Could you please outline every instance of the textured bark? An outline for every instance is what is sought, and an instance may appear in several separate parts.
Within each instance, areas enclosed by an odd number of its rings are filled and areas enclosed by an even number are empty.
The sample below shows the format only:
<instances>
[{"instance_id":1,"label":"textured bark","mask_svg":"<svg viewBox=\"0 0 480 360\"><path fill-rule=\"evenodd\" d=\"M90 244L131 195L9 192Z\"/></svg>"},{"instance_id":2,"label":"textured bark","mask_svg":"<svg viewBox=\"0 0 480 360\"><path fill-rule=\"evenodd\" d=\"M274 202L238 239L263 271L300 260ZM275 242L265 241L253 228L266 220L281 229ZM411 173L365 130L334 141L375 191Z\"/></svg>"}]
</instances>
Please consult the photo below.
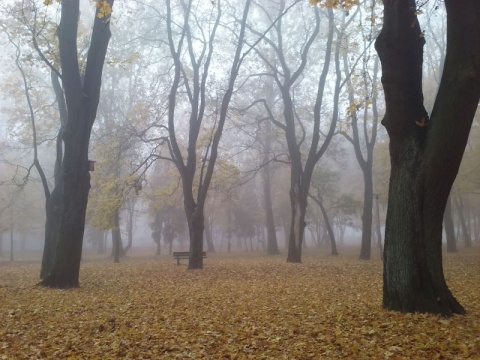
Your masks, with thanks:
<instances>
[{"instance_id":1,"label":"textured bark","mask_svg":"<svg viewBox=\"0 0 480 360\"><path fill-rule=\"evenodd\" d=\"M61 177L63 182L61 203L62 210L56 244L56 249L54 261L52 268L46 277L41 281L41 285L59 288L65 288L78 287L85 221L86 210L90 185L90 179L88 159L88 150L91 130L95 119L99 100L103 66L108 45L110 39L109 16L101 18L95 15L90 47L88 52L85 73L82 81L79 66L77 48L77 30L79 14L79 0L61 2L61 19L57 30L62 71L62 81L67 107L68 119L63 136L64 148L64 154ZM108 0L109 5L113 7L113 0Z\"/></svg>"},{"instance_id":2,"label":"textured bark","mask_svg":"<svg viewBox=\"0 0 480 360\"><path fill-rule=\"evenodd\" d=\"M189 260L188 269L203 269L203 245L204 223L204 218L203 211L198 208L190 208L191 209L187 214L187 219L189 231L190 239L190 255ZM186 212L190 209L186 207Z\"/></svg>"},{"instance_id":3,"label":"textured bark","mask_svg":"<svg viewBox=\"0 0 480 360\"><path fill-rule=\"evenodd\" d=\"M480 96L480 3L476 0L447 0L447 51L443 75L433 110L430 119L423 106L422 81L423 46L424 42L416 16L414 1L394 0L384 0L384 25L376 43L383 70L382 79L385 95L386 113L382 123L386 128L390 138L391 174L385 235L383 305L387 309L409 312L428 312L446 315L465 312L448 288L443 275L442 258L442 222L447 200L461 161Z\"/></svg>"},{"instance_id":4,"label":"textured bark","mask_svg":"<svg viewBox=\"0 0 480 360\"><path fill-rule=\"evenodd\" d=\"M50 195L46 200L46 210L45 239L41 267L40 278L44 279L53 268L57 238L60 225L60 221L62 210L62 199L63 181L62 172L63 150L63 134L68 118L67 111L63 89L61 87L57 73L51 71L51 79L59 111L61 125L56 138L56 154L54 172L54 187Z\"/></svg>"},{"instance_id":5,"label":"textured bark","mask_svg":"<svg viewBox=\"0 0 480 360\"><path fill-rule=\"evenodd\" d=\"M46 203L46 213L45 234L45 238L40 275L40 279L44 279L49 274L53 267L56 248L56 241L60 224L62 200L61 193L62 189L61 183L56 185Z\"/></svg>"},{"instance_id":6,"label":"textured bark","mask_svg":"<svg viewBox=\"0 0 480 360\"><path fill-rule=\"evenodd\" d=\"M302 248L305 226L306 226L305 219L307 204L307 198L301 195L300 190L297 185L299 183L296 181L292 183L292 187L290 190L291 214L291 221L288 246L288 251L287 262L297 263L301 263Z\"/></svg>"}]
</instances>

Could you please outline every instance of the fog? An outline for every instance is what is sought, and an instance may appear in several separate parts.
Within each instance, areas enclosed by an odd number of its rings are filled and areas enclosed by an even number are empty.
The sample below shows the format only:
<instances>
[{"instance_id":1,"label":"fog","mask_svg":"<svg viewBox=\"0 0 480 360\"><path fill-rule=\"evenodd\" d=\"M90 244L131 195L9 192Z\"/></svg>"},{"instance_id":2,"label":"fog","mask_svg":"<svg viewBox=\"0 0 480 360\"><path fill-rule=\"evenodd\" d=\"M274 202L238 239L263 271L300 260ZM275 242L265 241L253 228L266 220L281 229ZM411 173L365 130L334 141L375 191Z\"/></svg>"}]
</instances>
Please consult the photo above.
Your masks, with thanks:
<instances>
[{"instance_id":1,"label":"fog","mask_svg":"<svg viewBox=\"0 0 480 360\"><path fill-rule=\"evenodd\" d=\"M204 216L203 248L210 252L268 252L272 243L286 256L290 233L297 219L292 214L292 194L299 188L307 187L308 203L304 216L305 228L300 243L306 250L317 247L348 246L378 245L377 228L384 228L389 173L388 138L381 124L384 108L377 57L372 44L380 29L379 8L368 4L348 10L313 9L306 1L289 1L282 9L276 1L252 2L241 36L243 1L197 2L191 9L193 16L186 32L182 4L173 0L169 13L162 2L150 1L117 2L111 20L112 35L104 67L100 103L90 139L89 158L93 165L83 247L87 256L97 253L110 255L116 239L123 255L136 248L156 249L157 254L189 249L190 237L186 193L191 194ZM30 13L25 18L5 4L1 16L6 25L1 34L2 59L0 66L2 86L0 119L1 259L8 259L12 242L14 257L22 258L22 252L40 260L44 242L45 195L33 157L37 157L51 189L54 182L55 144L61 119L50 76L51 67L58 66L55 31L59 15L59 4L45 6L38 0L36 20ZM457 231L467 238L479 239L478 202L470 170L462 169L455 192L454 217ZM424 70L426 93L438 85L439 58L443 57L443 31L435 19L442 10L426 9L423 19L428 37L439 41L428 42L428 63ZM84 0L78 36L80 62L86 62L94 8ZM32 21L39 26L37 50L31 40ZM468 154L474 157L477 149L470 146ZM371 178L371 189L366 190L366 178ZM367 196L371 206L363 207ZM216 133L222 138L215 144Z\"/></svg>"}]
</instances>

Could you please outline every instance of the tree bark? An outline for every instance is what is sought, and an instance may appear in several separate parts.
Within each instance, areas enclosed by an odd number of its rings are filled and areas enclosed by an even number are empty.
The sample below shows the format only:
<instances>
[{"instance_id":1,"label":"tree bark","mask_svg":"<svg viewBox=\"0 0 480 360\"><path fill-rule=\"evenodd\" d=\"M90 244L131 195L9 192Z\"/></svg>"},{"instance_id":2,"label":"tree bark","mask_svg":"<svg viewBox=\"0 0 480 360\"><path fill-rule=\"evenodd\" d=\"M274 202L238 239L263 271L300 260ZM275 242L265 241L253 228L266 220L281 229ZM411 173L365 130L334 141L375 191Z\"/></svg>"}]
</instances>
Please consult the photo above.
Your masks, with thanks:
<instances>
[{"instance_id":1,"label":"tree bark","mask_svg":"<svg viewBox=\"0 0 480 360\"><path fill-rule=\"evenodd\" d=\"M92 127L95 120L99 99L103 66L110 37L109 15L98 18L99 7L96 11L90 46L88 53L84 76L82 81L79 66L77 48L77 32L79 13L79 0L62 1L61 10L61 19L57 30L62 71L62 81L68 113L68 119L63 136L64 146L64 154L62 170L63 184L62 193L62 211L56 244L56 251L53 266L48 275L41 281L41 285L59 288L70 288L79 286L79 279L86 211L90 182L88 155L89 142ZM107 0L110 6L113 7L113 0Z\"/></svg>"},{"instance_id":2,"label":"tree bark","mask_svg":"<svg viewBox=\"0 0 480 360\"><path fill-rule=\"evenodd\" d=\"M46 212L45 235L45 241L43 251L42 261L40 275L40 279L44 279L50 272L52 270L55 256L56 246L56 242L60 224L62 202L61 201L62 198L61 193L62 190L61 183L55 186L50 196L46 202Z\"/></svg>"},{"instance_id":3,"label":"tree bark","mask_svg":"<svg viewBox=\"0 0 480 360\"><path fill-rule=\"evenodd\" d=\"M455 313L463 314L465 310L452 295L445 282L442 264L442 220L447 200L461 161L480 96L480 3L476 0L446 0L447 18L447 52L443 75L433 110L430 119L423 105L422 82L423 48L424 40L416 16L415 1L393 0L384 0L384 24L376 43L383 70L382 79L385 95L386 113L382 123L386 128L390 138L391 171L385 235L383 303L384 308L406 312L427 312L448 315Z\"/></svg>"},{"instance_id":4,"label":"tree bark","mask_svg":"<svg viewBox=\"0 0 480 360\"><path fill-rule=\"evenodd\" d=\"M306 225L305 221L305 217L307 205L307 200L302 195L298 186L299 182L292 179L290 192L291 214L291 219L288 246L288 251L287 262L297 263L301 263L302 247L304 231ZM292 178L296 171L292 169Z\"/></svg>"},{"instance_id":5,"label":"tree bark","mask_svg":"<svg viewBox=\"0 0 480 360\"><path fill-rule=\"evenodd\" d=\"M203 245L204 223L203 206L202 208L193 206L185 206L186 211L187 215L187 221L189 230L190 240L190 253L188 269L203 269Z\"/></svg>"},{"instance_id":6,"label":"tree bark","mask_svg":"<svg viewBox=\"0 0 480 360\"><path fill-rule=\"evenodd\" d=\"M50 195L46 200L46 210L45 239L41 267L40 278L43 279L47 276L53 267L54 260L61 215L62 211L62 199L63 181L62 172L63 150L63 134L68 118L67 111L63 89L61 87L57 73L51 70L51 80L59 110L60 120L60 128L57 135L56 142L56 153L54 169L54 187Z\"/></svg>"}]
</instances>

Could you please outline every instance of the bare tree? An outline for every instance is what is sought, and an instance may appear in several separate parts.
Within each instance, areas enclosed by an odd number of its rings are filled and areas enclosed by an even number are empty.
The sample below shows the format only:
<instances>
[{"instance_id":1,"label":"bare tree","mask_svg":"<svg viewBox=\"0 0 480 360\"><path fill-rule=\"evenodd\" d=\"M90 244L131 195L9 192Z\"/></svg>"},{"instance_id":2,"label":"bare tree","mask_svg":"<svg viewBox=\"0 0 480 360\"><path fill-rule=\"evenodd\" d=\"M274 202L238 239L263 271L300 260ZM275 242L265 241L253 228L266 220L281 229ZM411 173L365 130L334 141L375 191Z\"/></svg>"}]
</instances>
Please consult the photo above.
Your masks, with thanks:
<instances>
[{"instance_id":1,"label":"bare tree","mask_svg":"<svg viewBox=\"0 0 480 360\"><path fill-rule=\"evenodd\" d=\"M196 15L191 13L192 2L182 3L183 15L183 23L176 43L174 37L174 25L171 2L167 0L167 24L168 42L174 65L174 77L170 92L168 107L168 129L170 154L181 176L184 200L184 205L190 236L190 250L189 269L197 269L203 267L204 208L218 153L218 148L227 116L228 106L233 95L235 82L242 62L248 52L242 53L244 42L246 21L249 11L251 1L247 0L243 9L242 20L239 25L237 42L235 48L234 57L230 66L228 83L223 95L219 111L215 116L216 120L207 145L202 157L198 158L198 141L205 115L207 100L207 82L213 54L218 47L215 43L218 27L221 19L223 1L216 1L216 13L208 35L201 29L200 52L195 49L191 21L199 21ZM178 134L176 130L176 117L177 95L183 85L188 98L189 108L188 144L186 148L186 157L182 152ZM187 52L188 66L183 55L184 45ZM193 74L191 78L187 77L186 70L191 70Z\"/></svg>"}]
</instances>

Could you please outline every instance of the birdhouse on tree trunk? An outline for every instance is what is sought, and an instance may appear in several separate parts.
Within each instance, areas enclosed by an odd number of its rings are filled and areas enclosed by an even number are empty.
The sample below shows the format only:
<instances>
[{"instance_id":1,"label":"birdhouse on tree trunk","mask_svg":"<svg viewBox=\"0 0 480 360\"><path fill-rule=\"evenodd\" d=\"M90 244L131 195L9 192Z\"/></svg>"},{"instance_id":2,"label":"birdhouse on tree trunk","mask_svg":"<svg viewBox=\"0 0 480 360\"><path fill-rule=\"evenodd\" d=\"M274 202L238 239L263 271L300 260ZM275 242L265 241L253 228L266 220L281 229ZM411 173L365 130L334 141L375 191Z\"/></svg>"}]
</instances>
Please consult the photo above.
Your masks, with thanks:
<instances>
[{"instance_id":1,"label":"birdhouse on tree trunk","mask_svg":"<svg viewBox=\"0 0 480 360\"><path fill-rule=\"evenodd\" d=\"M95 162L97 161L90 160L88 161L89 165L89 171L92 172L93 172L95 167Z\"/></svg>"}]
</instances>

